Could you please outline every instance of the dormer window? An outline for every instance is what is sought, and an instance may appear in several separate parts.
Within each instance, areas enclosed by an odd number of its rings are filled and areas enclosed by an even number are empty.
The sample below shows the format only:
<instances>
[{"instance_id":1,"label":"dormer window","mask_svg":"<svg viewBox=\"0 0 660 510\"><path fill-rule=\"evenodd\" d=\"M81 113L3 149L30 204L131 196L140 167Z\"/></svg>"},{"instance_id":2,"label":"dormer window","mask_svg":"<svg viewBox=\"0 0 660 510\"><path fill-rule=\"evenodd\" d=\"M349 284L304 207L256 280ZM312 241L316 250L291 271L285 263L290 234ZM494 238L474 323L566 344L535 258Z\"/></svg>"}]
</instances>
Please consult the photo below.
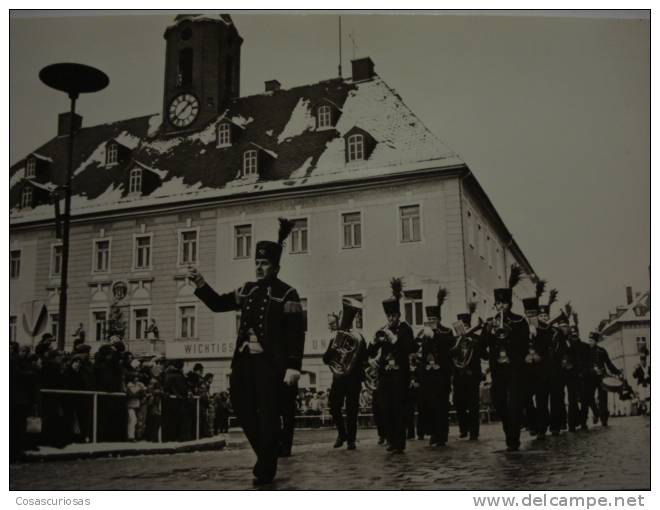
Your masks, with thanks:
<instances>
[{"instance_id":1,"label":"dormer window","mask_svg":"<svg viewBox=\"0 0 660 510\"><path fill-rule=\"evenodd\" d=\"M27 178L34 178L36 175L36 160L33 156L27 160L25 176Z\"/></svg>"},{"instance_id":2,"label":"dormer window","mask_svg":"<svg viewBox=\"0 0 660 510\"><path fill-rule=\"evenodd\" d=\"M106 165L110 165L115 164L118 162L119 149L117 144L113 143L108 145L106 155Z\"/></svg>"},{"instance_id":3,"label":"dormer window","mask_svg":"<svg viewBox=\"0 0 660 510\"><path fill-rule=\"evenodd\" d=\"M218 147L226 147L231 146L231 125L227 123L223 123L218 126Z\"/></svg>"},{"instance_id":4,"label":"dormer window","mask_svg":"<svg viewBox=\"0 0 660 510\"><path fill-rule=\"evenodd\" d=\"M131 169L129 180L129 193L141 193L142 189L142 170L138 168Z\"/></svg>"},{"instance_id":5,"label":"dormer window","mask_svg":"<svg viewBox=\"0 0 660 510\"><path fill-rule=\"evenodd\" d=\"M246 150L243 155L243 170L242 177L248 177L257 174L258 170L258 154L256 150Z\"/></svg>"},{"instance_id":6,"label":"dormer window","mask_svg":"<svg viewBox=\"0 0 660 510\"><path fill-rule=\"evenodd\" d=\"M365 144L364 135L360 134L355 134L350 136L349 136L347 141L348 145L348 160L349 162L361 160L365 160Z\"/></svg>"},{"instance_id":7,"label":"dormer window","mask_svg":"<svg viewBox=\"0 0 660 510\"><path fill-rule=\"evenodd\" d=\"M32 207L33 195L33 190L31 186L26 186L23 191L21 197L21 207L23 208L27 208Z\"/></svg>"},{"instance_id":8,"label":"dormer window","mask_svg":"<svg viewBox=\"0 0 660 510\"><path fill-rule=\"evenodd\" d=\"M328 105L321 105L317 111L317 128L321 129L322 128L332 127L332 108Z\"/></svg>"}]
</instances>

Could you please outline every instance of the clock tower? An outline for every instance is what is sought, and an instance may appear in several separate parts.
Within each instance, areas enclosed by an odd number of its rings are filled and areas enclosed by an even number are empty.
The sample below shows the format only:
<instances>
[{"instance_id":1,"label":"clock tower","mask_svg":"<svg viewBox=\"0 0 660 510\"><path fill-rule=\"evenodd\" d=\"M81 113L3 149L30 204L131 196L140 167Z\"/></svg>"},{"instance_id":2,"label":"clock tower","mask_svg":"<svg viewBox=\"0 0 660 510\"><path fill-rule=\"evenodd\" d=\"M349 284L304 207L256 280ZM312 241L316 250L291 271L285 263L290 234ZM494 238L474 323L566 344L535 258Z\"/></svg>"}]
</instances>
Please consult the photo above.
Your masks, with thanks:
<instances>
[{"instance_id":1,"label":"clock tower","mask_svg":"<svg viewBox=\"0 0 660 510\"><path fill-rule=\"evenodd\" d=\"M239 96L240 76L240 54L243 41L229 15L203 15L190 14L177 16L172 24L165 30L166 48L162 130L167 133L196 130L202 128L223 111L228 101Z\"/></svg>"}]
</instances>

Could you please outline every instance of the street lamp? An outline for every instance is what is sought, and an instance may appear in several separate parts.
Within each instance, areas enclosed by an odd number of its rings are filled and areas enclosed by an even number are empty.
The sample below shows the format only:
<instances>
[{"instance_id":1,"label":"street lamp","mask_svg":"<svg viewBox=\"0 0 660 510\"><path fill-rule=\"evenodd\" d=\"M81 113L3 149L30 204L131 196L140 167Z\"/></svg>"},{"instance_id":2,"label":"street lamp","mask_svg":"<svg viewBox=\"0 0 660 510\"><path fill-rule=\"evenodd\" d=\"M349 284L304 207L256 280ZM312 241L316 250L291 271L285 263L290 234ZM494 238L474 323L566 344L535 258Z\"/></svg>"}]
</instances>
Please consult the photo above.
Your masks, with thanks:
<instances>
[{"instance_id":1,"label":"street lamp","mask_svg":"<svg viewBox=\"0 0 660 510\"><path fill-rule=\"evenodd\" d=\"M42 82L53 89L67 93L71 101L69 125L68 160L66 181L63 187L64 191L65 203L64 213L61 218L62 224L62 261L59 306L57 346L59 350L64 350L65 344L67 297L68 264L69 252L69 231L71 200L71 186L73 159L73 149L75 104L80 93L90 93L102 90L109 84L109 77L101 71L92 67L80 64L70 63L58 63L47 66L40 71L39 77ZM60 221L56 216L56 224ZM59 205L59 198L56 199Z\"/></svg>"}]
</instances>

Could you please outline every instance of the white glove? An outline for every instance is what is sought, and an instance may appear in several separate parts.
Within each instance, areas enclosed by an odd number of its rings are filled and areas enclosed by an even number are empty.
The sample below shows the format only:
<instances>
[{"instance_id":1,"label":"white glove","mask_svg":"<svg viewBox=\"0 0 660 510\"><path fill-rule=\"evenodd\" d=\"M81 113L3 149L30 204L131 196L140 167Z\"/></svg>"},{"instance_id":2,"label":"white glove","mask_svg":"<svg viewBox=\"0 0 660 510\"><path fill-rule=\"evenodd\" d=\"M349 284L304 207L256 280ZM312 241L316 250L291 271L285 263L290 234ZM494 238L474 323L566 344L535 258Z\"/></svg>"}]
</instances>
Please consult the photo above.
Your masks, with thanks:
<instances>
[{"instance_id":1,"label":"white glove","mask_svg":"<svg viewBox=\"0 0 660 510\"><path fill-rule=\"evenodd\" d=\"M288 368L284 376L284 383L287 385L291 386L297 383L300 377L300 371L293 369Z\"/></svg>"},{"instance_id":2,"label":"white glove","mask_svg":"<svg viewBox=\"0 0 660 510\"><path fill-rule=\"evenodd\" d=\"M391 330L387 329L384 330L386 336L390 343L394 344L397 342L398 338Z\"/></svg>"}]
</instances>

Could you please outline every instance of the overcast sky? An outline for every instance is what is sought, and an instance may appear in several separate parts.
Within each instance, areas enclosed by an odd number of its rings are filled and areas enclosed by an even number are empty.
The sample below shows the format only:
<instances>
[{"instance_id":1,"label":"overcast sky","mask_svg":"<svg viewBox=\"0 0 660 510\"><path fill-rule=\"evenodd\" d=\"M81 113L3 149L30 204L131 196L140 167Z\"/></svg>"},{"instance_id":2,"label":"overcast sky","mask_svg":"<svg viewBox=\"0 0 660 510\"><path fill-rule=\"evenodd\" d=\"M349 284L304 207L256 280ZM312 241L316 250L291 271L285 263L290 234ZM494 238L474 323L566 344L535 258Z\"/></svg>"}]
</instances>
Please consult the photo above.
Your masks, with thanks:
<instances>
[{"instance_id":1,"label":"overcast sky","mask_svg":"<svg viewBox=\"0 0 660 510\"><path fill-rule=\"evenodd\" d=\"M570 298L584 325L591 328L625 298L626 284L641 292L649 287L650 241L650 24L648 20L620 19L495 17L420 15L344 15L343 21L344 76L350 76L350 61L354 52L349 33L357 43L355 57L371 56L377 72L436 135L461 156L475 174L539 276L560 290L560 304ZM164 30L175 15L10 19L10 158L12 164L56 134L57 114L69 109L65 95L49 90L38 79L39 69L54 62L69 61L98 66L110 76L110 85L105 91L79 99L78 110L87 126L161 111L164 67ZM285 88L337 77L338 47L337 15L266 15L231 13L244 41L242 49L241 95L262 92L264 80L278 79Z\"/></svg>"}]
</instances>

